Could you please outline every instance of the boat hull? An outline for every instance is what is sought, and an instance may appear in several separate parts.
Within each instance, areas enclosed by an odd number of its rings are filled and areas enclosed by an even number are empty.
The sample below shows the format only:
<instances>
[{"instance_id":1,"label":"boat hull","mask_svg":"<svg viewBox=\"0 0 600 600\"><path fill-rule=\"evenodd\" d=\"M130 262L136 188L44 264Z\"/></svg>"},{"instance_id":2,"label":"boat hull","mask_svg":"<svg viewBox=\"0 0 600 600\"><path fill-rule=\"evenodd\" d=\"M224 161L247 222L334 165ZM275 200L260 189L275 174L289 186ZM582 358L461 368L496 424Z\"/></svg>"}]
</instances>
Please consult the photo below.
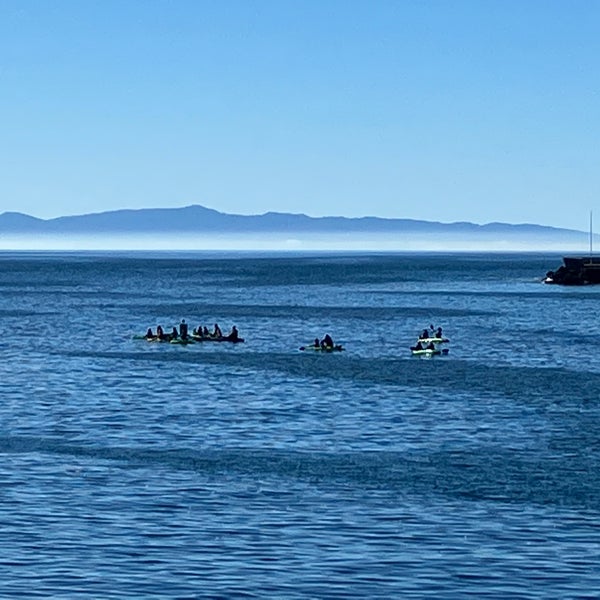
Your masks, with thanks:
<instances>
[{"instance_id":1,"label":"boat hull","mask_svg":"<svg viewBox=\"0 0 600 600\"><path fill-rule=\"evenodd\" d=\"M600 284L600 258L588 257L563 257L563 264L555 271L548 271L543 283L561 285L579 285Z\"/></svg>"}]
</instances>

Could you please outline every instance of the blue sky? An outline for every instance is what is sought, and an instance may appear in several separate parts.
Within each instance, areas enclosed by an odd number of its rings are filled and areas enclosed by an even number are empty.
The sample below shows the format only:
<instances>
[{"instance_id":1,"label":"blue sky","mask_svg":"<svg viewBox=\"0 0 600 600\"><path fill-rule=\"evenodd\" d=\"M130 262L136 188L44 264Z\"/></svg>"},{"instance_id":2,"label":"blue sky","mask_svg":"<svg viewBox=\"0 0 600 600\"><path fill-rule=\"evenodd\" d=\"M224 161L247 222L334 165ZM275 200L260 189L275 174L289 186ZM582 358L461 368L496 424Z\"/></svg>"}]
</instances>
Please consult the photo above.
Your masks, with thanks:
<instances>
[{"instance_id":1,"label":"blue sky","mask_svg":"<svg viewBox=\"0 0 600 600\"><path fill-rule=\"evenodd\" d=\"M590 209L600 213L600 2L536 0L309 1L65 0L0 0L0 211L16 210L44 218L125 208L164 207L200 204L225 212L253 214L269 211L300 212L312 215L376 216L449 221L536 223L586 230Z\"/></svg>"}]
</instances>

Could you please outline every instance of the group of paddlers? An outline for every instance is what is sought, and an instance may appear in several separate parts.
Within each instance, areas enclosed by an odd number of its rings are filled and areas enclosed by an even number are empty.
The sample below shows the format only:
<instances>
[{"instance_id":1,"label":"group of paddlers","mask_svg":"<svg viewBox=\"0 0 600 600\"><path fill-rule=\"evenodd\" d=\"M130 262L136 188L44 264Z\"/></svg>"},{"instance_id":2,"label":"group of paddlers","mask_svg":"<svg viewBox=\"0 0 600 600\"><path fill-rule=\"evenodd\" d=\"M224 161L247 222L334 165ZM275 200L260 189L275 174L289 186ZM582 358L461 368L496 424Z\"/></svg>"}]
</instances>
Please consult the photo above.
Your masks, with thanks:
<instances>
[{"instance_id":1,"label":"group of paddlers","mask_svg":"<svg viewBox=\"0 0 600 600\"><path fill-rule=\"evenodd\" d=\"M443 332L441 326L436 329L430 324L429 328L425 328L419 336L418 340L415 346L410 347L411 351L432 350L437 350L436 344L447 341L443 336Z\"/></svg>"},{"instance_id":2,"label":"group of paddlers","mask_svg":"<svg viewBox=\"0 0 600 600\"><path fill-rule=\"evenodd\" d=\"M329 334L326 334L321 341L319 338L315 338L313 345L315 348L330 349L334 349L335 345L332 338Z\"/></svg>"},{"instance_id":3,"label":"group of paddlers","mask_svg":"<svg viewBox=\"0 0 600 600\"><path fill-rule=\"evenodd\" d=\"M419 336L419 340L438 339L442 339L443 335L442 328L438 327L434 332L434 326L431 324L429 328L425 328Z\"/></svg>"},{"instance_id":4,"label":"group of paddlers","mask_svg":"<svg viewBox=\"0 0 600 600\"><path fill-rule=\"evenodd\" d=\"M162 341L167 341L180 340L187 341L191 338L195 339L220 340L236 341L240 340L238 331L235 324L228 335L223 335L219 325L215 322L213 329L209 331L208 327L200 325L192 330L192 333L190 337L188 326L184 318L178 327L173 327L171 332L165 333L161 325L157 325L156 333L149 327L144 337L148 339L156 339Z\"/></svg>"}]
</instances>

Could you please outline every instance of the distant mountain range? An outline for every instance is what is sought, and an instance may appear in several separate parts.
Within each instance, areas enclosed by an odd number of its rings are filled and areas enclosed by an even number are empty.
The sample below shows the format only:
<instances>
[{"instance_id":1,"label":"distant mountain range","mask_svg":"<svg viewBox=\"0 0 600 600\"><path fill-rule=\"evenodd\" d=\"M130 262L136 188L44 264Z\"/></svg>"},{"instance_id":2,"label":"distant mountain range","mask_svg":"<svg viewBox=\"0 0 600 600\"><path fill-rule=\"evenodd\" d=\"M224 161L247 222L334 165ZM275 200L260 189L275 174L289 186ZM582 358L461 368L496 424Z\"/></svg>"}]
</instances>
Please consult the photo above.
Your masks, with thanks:
<instances>
[{"instance_id":1,"label":"distant mountain range","mask_svg":"<svg viewBox=\"0 0 600 600\"><path fill-rule=\"evenodd\" d=\"M55 218L46 220L15 212L0 213L0 236L119 236L152 235L175 236L182 233L188 236L245 235L311 236L330 235L383 236L396 239L403 236L448 237L452 239L473 239L477 240L496 239L508 240L512 239L586 245L589 235L581 231L530 224L489 223L482 225L466 222L445 223L407 219L391 219L372 217L353 218L339 217L310 217L303 214L294 214L271 212L260 215L249 215L227 214L198 205L179 208L121 210Z\"/></svg>"},{"instance_id":2,"label":"distant mountain range","mask_svg":"<svg viewBox=\"0 0 600 600\"><path fill-rule=\"evenodd\" d=\"M245 233L345 233L350 232L373 233L417 233L436 234L461 233L466 234L481 233L533 235L585 235L580 231L530 224L509 224L496 222L480 225L468 222L445 223L407 219L392 219L373 217L350 218L344 217L311 217L301 214L269 212L261 215L241 215L224 213L198 205L179 208L121 210L55 218L46 220L15 212L0 213L0 233L37 234L43 233L60 234L72 233L83 234L136 233Z\"/></svg>"}]
</instances>

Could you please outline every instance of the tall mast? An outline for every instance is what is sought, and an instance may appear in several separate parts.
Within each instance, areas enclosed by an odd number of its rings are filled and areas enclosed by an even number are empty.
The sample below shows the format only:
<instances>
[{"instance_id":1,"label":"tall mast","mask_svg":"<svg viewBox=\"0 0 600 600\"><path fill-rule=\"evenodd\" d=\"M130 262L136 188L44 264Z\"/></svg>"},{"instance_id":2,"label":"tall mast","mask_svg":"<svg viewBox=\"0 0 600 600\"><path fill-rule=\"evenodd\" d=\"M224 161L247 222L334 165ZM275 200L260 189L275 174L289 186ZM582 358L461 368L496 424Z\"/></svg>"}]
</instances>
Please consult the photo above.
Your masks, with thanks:
<instances>
[{"instance_id":1,"label":"tall mast","mask_svg":"<svg viewBox=\"0 0 600 600\"><path fill-rule=\"evenodd\" d=\"M589 232L589 236L590 256L590 263L592 262L593 250L593 235L592 216L592 212L590 209L590 215Z\"/></svg>"}]
</instances>

